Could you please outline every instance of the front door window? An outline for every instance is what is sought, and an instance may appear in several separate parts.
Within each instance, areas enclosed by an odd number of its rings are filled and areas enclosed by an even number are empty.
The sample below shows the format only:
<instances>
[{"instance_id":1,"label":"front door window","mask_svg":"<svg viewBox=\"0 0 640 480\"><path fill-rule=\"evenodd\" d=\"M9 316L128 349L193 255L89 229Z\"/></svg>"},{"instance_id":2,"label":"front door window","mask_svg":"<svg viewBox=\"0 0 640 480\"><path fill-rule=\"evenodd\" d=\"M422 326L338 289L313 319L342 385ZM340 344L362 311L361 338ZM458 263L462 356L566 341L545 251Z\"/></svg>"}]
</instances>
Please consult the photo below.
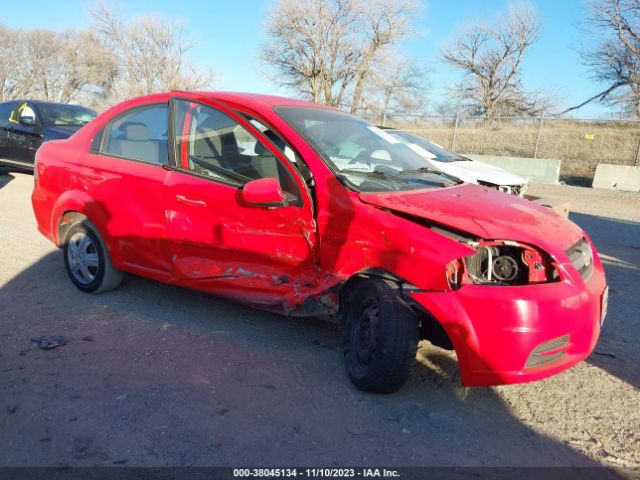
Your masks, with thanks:
<instances>
[{"instance_id":1,"label":"front door window","mask_svg":"<svg viewBox=\"0 0 640 480\"><path fill-rule=\"evenodd\" d=\"M240 187L252 180L270 177L277 179L288 198L288 204L301 204L300 193L294 180L282 163L268 148L241 125L224 113L212 107L195 102L177 100L174 130L175 128L175 166L208 178Z\"/></svg>"}]
</instances>

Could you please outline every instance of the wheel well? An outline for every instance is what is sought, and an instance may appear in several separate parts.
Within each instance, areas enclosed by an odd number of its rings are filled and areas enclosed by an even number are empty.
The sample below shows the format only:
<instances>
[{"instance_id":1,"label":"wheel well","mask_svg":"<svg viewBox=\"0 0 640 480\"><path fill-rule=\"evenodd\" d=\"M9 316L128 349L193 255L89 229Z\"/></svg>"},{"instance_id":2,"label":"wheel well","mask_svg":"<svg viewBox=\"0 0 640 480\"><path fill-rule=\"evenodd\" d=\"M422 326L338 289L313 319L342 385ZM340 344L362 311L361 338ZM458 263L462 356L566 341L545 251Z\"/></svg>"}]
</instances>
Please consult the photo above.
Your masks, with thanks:
<instances>
[{"instance_id":1,"label":"wheel well","mask_svg":"<svg viewBox=\"0 0 640 480\"><path fill-rule=\"evenodd\" d=\"M343 313L350 294L355 290L360 283L371 278L376 278L384 280L395 287L398 291L401 297L414 312L419 320L420 332L420 338L428 340L435 345L448 350L454 350L453 344L445 330L437 319L429 312L407 295L402 292L409 287L414 287L410 283L398 276L388 271L381 269L368 269L359 272L351 276L343 285L340 290L340 320L343 320Z\"/></svg>"},{"instance_id":2,"label":"wheel well","mask_svg":"<svg viewBox=\"0 0 640 480\"><path fill-rule=\"evenodd\" d=\"M60 218L58 226L58 244L63 246L66 241L66 236L68 231L71 226L79 222L83 221L88 220L87 216L79 212L75 211L66 211Z\"/></svg>"},{"instance_id":3,"label":"wheel well","mask_svg":"<svg viewBox=\"0 0 640 480\"><path fill-rule=\"evenodd\" d=\"M424 339L429 341L434 345L447 350L455 350L452 342L445 330L437 319L426 310L414 306L414 309L420 321L420 339Z\"/></svg>"},{"instance_id":4,"label":"wheel well","mask_svg":"<svg viewBox=\"0 0 640 480\"><path fill-rule=\"evenodd\" d=\"M388 271L381 269L365 269L354 274L345 281L339 291L340 299L340 312L342 313L350 295L357 287L361 283L371 278L376 278L385 280L400 290L404 280Z\"/></svg>"}]
</instances>

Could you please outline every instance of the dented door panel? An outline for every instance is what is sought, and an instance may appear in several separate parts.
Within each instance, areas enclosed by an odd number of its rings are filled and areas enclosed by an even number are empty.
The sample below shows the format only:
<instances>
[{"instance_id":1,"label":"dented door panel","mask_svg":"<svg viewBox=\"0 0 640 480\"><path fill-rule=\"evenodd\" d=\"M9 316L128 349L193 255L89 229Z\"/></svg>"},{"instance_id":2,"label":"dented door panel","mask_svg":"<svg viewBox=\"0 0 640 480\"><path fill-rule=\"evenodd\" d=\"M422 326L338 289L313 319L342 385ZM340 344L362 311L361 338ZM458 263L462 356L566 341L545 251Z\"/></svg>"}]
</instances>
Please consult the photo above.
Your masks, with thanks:
<instances>
[{"instance_id":1,"label":"dented door panel","mask_svg":"<svg viewBox=\"0 0 640 480\"><path fill-rule=\"evenodd\" d=\"M168 234L171 241L170 254L175 276L180 279L198 281L204 280L234 288L258 288L280 294L294 288L294 284L314 282L315 271L314 256L315 234L311 231L312 218L305 218L304 209L293 206L270 209L243 205L239 188L178 171L170 171L166 178L165 202Z\"/></svg>"}]
</instances>

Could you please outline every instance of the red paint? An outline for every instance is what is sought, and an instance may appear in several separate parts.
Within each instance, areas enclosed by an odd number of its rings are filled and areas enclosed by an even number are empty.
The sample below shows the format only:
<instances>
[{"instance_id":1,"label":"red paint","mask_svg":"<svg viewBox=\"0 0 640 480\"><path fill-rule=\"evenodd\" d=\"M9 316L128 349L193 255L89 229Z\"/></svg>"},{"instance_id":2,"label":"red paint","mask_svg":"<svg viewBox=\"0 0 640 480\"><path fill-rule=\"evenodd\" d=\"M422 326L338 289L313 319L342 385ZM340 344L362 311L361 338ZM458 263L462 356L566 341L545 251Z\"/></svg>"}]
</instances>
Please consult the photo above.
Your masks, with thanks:
<instances>
[{"instance_id":1,"label":"red paint","mask_svg":"<svg viewBox=\"0 0 640 480\"><path fill-rule=\"evenodd\" d=\"M242 188L242 198L245 203L249 205L264 206L282 206L285 202L285 197L278 180L272 177L263 178L249 182Z\"/></svg>"},{"instance_id":2,"label":"red paint","mask_svg":"<svg viewBox=\"0 0 640 480\"><path fill-rule=\"evenodd\" d=\"M250 94L177 92L138 98L113 107L67 140L48 142L37 152L37 179L32 198L40 232L60 246L59 227L68 212L81 212L94 223L105 240L115 267L138 275L234 298L261 307L298 315L335 311L340 286L355 274L372 269L389 272L418 288L407 294L416 306L429 312L441 323L454 345L459 361L462 380L468 386L532 381L562 371L590 355L598 336L602 294L605 288L604 270L594 249L594 272L586 283L563 253L585 234L576 225L531 202L473 185L395 193L362 194L348 189L338 180L311 146L274 111L274 106L293 105L325 108L299 101ZM301 195L301 204L273 207L256 205L260 199L275 199L273 182L261 180L247 184L246 190L176 170L88 152L95 134L113 117L136 106L169 101L172 96L208 104L222 110L259 139L279 160L292 177ZM464 232L485 241L513 240L532 247L527 261L540 261L539 250L549 257L560 275L560 282L544 283L544 273L533 272L527 286L497 286L465 285L453 291L447 281L447 264L475 252L472 248L427 227L433 224ZM303 157L315 180L315 195L311 194L293 164L240 113L250 114L276 131ZM524 369L530 353L541 343L569 334L565 357L541 367ZM185 136L190 116L175 130ZM185 167L187 152L181 148L178 161Z\"/></svg>"}]
</instances>

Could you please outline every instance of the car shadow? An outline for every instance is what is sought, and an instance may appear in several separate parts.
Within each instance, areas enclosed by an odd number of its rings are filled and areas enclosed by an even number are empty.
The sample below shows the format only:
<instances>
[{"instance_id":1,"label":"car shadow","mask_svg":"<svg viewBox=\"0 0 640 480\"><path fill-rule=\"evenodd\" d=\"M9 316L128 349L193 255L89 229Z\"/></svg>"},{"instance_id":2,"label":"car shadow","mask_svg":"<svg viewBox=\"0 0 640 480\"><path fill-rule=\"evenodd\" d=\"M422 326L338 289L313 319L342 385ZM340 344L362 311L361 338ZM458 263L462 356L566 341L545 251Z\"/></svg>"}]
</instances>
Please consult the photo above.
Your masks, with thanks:
<instances>
[{"instance_id":1,"label":"car shadow","mask_svg":"<svg viewBox=\"0 0 640 480\"><path fill-rule=\"evenodd\" d=\"M609 289L608 313L603 325L600 338L593 354L589 357L588 362L604 370L635 387L640 389L640 351L637 347L640 343L640 323L638 315L640 308L640 297L637 292L640 281L640 223L582 214L572 213L570 218L588 233L597 248L604 266Z\"/></svg>"},{"instance_id":2,"label":"car shadow","mask_svg":"<svg viewBox=\"0 0 640 480\"><path fill-rule=\"evenodd\" d=\"M88 466L121 464L147 466L279 466L296 465L337 466L342 465L511 467L516 466L595 466L599 464L561 442L533 430L516 418L494 388L467 389L459 385L455 358L449 353L423 344L410 382L398 393L386 396L361 393L349 383L342 365L341 328L317 320L287 318L229 303L207 295L130 276L117 291L95 296L81 293L66 278L60 252L51 252L15 276L0 288L0 390L3 398L0 413L0 465ZM67 343L53 350L39 350L29 339L43 335L63 335ZM611 471L596 470L580 478L624 478Z\"/></svg>"},{"instance_id":3,"label":"car shadow","mask_svg":"<svg viewBox=\"0 0 640 480\"><path fill-rule=\"evenodd\" d=\"M0 167L0 189L4 187L14 179L14 176L9 173L9 170L4 168L5 167Z\"/></svg>"}]
</instances>

